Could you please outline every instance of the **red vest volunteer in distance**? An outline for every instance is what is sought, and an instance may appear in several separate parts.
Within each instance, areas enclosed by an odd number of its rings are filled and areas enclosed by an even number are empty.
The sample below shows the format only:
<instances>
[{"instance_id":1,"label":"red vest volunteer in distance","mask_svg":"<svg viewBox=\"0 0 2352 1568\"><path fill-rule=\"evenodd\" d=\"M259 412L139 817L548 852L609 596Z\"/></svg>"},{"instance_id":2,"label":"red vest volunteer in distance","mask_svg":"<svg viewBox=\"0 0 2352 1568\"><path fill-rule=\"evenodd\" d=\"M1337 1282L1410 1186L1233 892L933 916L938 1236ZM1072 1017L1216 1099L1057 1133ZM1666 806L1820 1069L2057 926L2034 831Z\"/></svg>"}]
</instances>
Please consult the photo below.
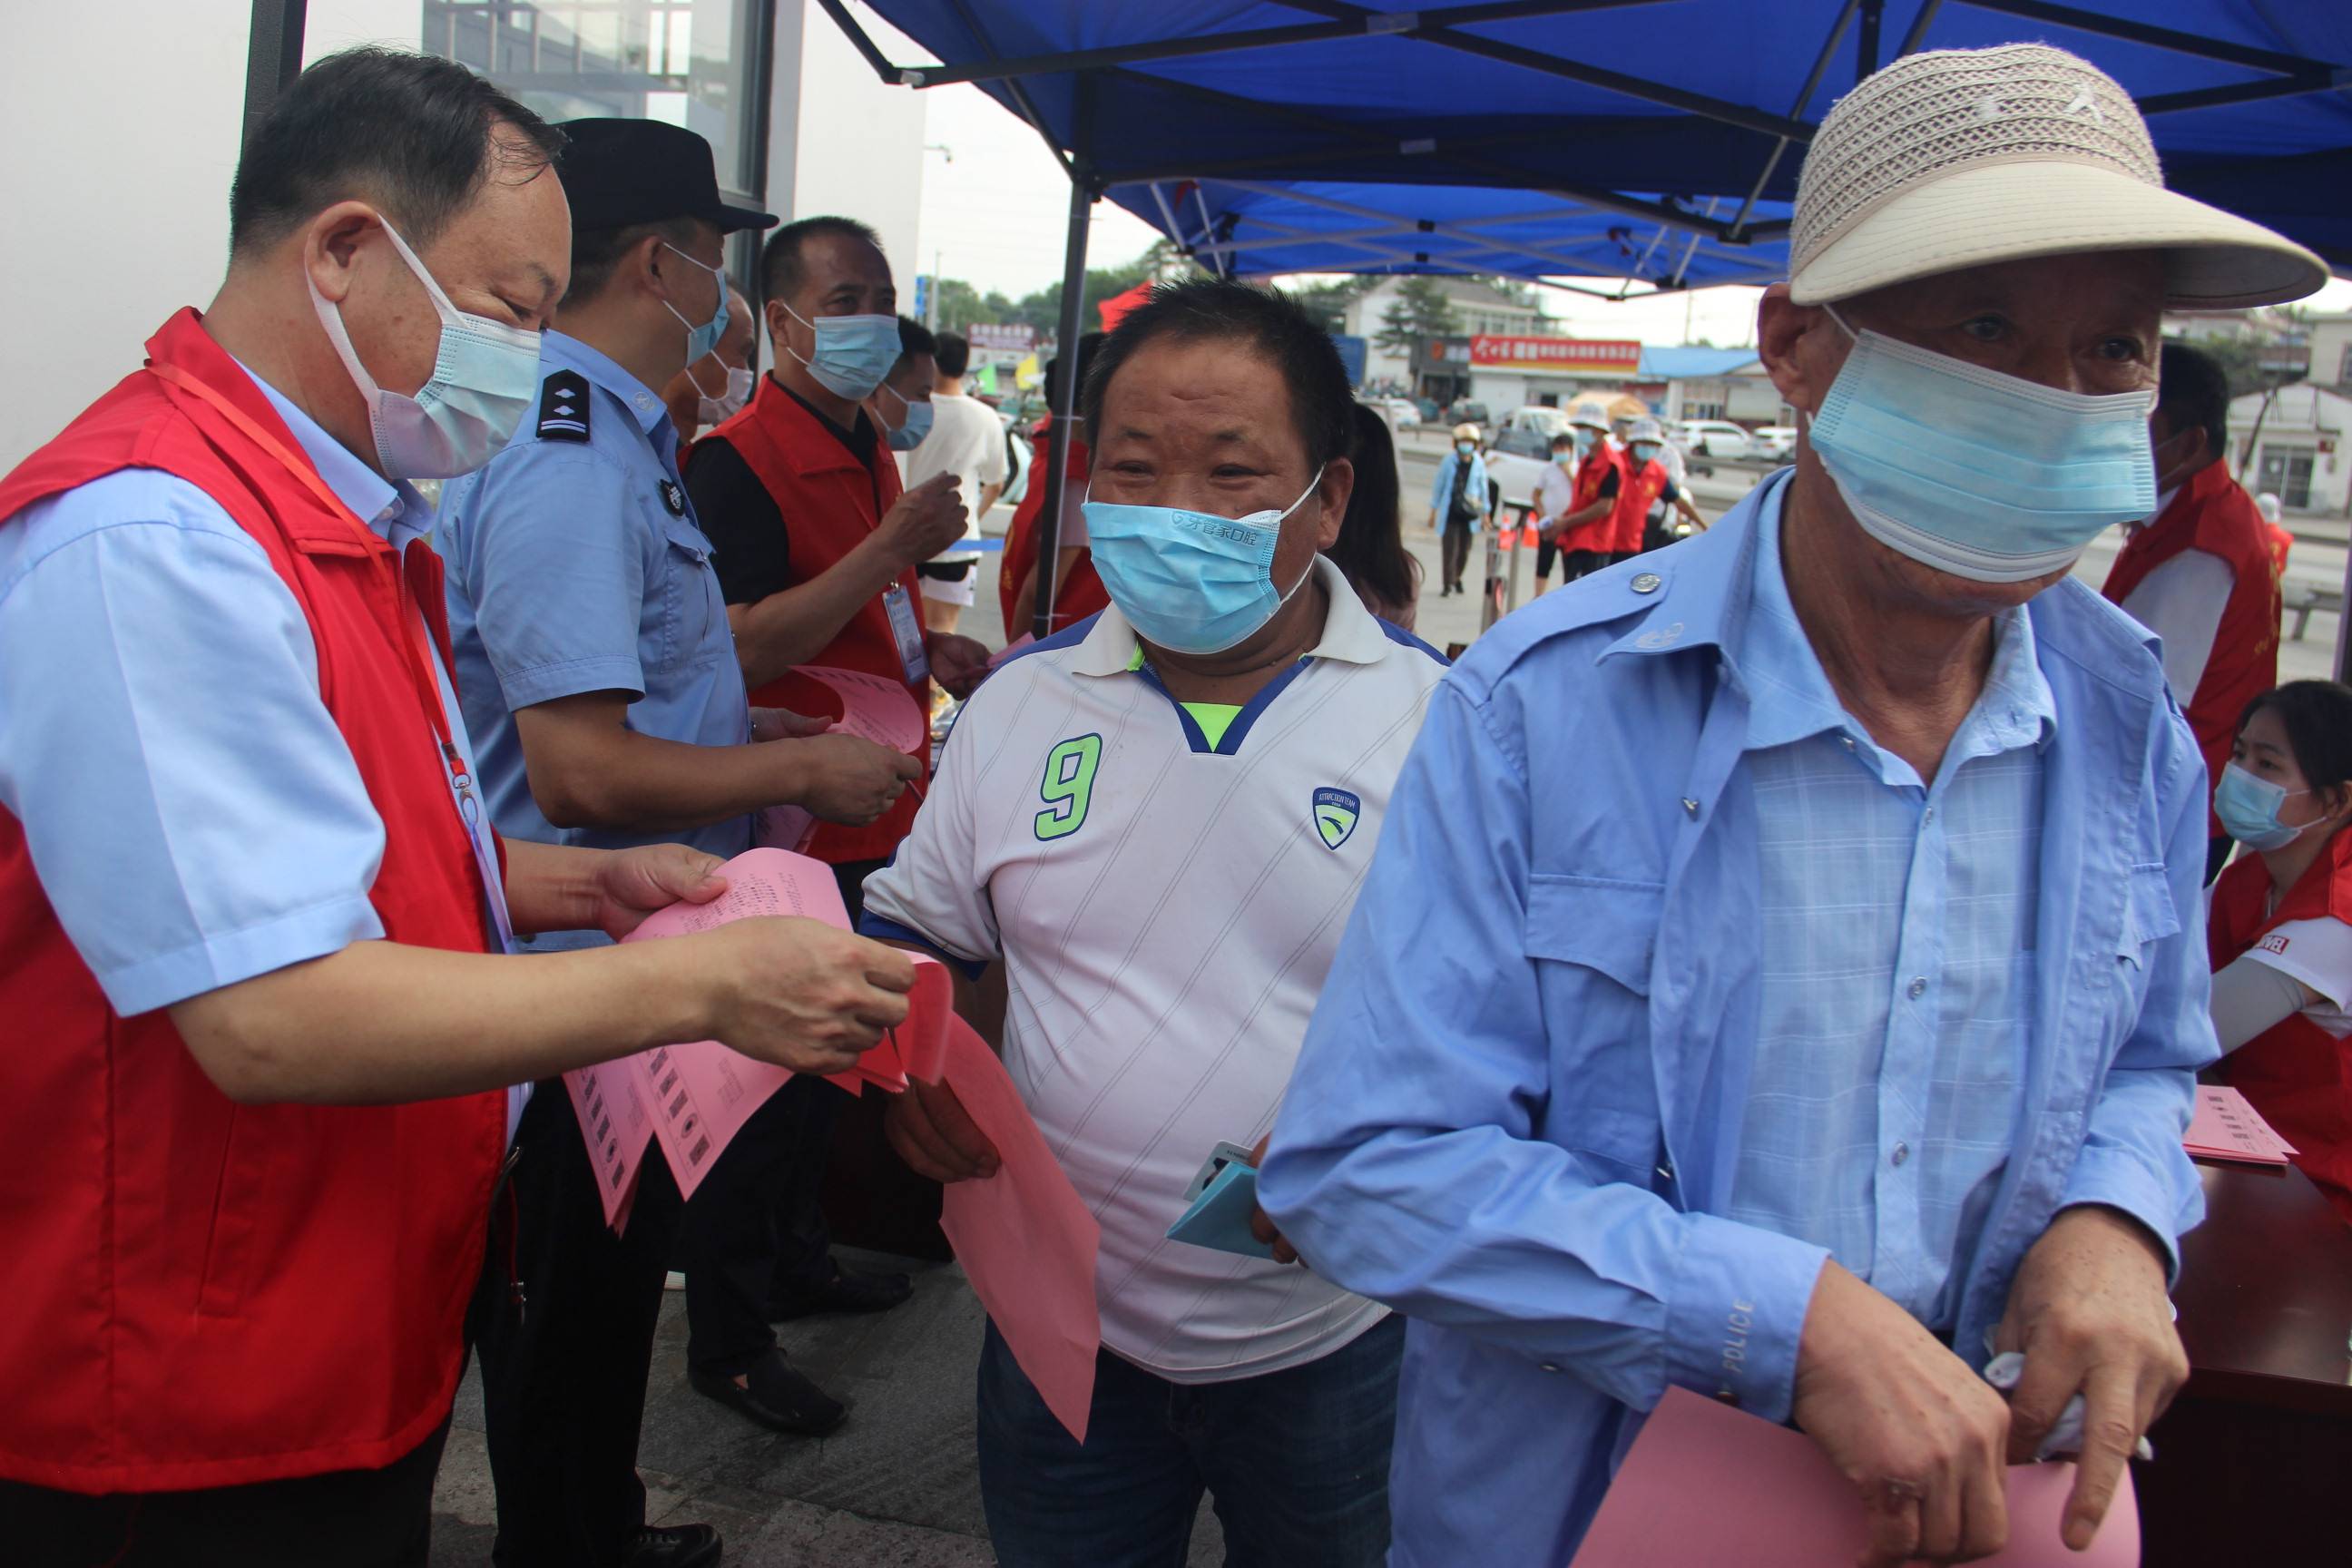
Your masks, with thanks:
<instances>
[{"instance_id":1,"label":"red vest volunteer in distance","mask_svg":"<svg viewBox=\"0 0 2352 1568\"><path fill-rule=\"evenodd\" d=\"M10 1092L0 1107L0 1243L8 1252L9 1300L0 1316L0 1477L89 1493L210 1488L384 1465L415 1448L448 1415L462 1363L462 1318L481 1267L489 1198L505 1144L505 1096L496 1092L393 1107L237 1106L213 1087L163 1011L120 1017L59 925L28 857L22 824L0 811L0 1005L12 1043ZM480 880L409 666L386 545L354 526L201 399L144 370L126 379L0 484L0 517L127 467L160 469L202 489L259 543L302 610L314 642L320 692L383 822L385 847L370 899L391 942L456 951L488 950ZM203 382L293 452L299 445L247 376L184 310L148 342L150 360ZM437 558L419 547L406 565L447 659ZM236 701L236 692L188 692L189 701Z\"/></svg>"},{"instance_id":2,"label":"red vest volunteer in distance","mask_svg":"<svg viewBox=\"0 0 2352 1568\"><path fill-rule=\"evenodd\" d=\"M885 444L876 441L867 465L859 463L817 417L770 377L761 377L751 403L702 437L731 446L768 491L786 522L789 573L795 584L813 581L870 535L902 492L898 468ZM929 730L926 723L919 787L905 790L888 811L866 827L819 822L807 853L834 865L888 858L909 829L929 778ZM887 611L879 595L861 605L836 636L808 663L904 679L905 672ZM750 693L753 705L808 709L806 698L795 702L796 678L789 675ZM919 616L920 601L917 575L910 567L897 579ZM929 694L924 682L904 683L918 709L929 714Z\"/></svg>"},{"instance_id":3,"label":"red vest volunteer in distance","mask_svg":"<svg viewBox=\"0 0 2352 1568\"><path fill-rule=\"evenodd\" d=\"M1615 541L1611 548L1617 553L1636 553L1643 549L1648 513L1671 481L1665 465L1654 458L1637 464L1629 451L1622 456L1622 478L1617 502L1612 516Z\"/></svg>"},{"instance_id":4,"label":"red vest volunteer in distance","mask_svg":"<svg viewBox=\"0 0 2352 1568\"><path fill-rule=\"evenodd\" d=\"M1016 599L1038 560L1038 522L1042 514L1051 461L1051 421L1044 421L1033 435L1033 458L1027 488L1008 527L1000 564L999 597L1005 638L1008 644L1033 630L1030 625L1014 626ZM1108 606L1109 598L1087 552L1081 554L1065 578L1055 583L1050 628L1057 633ZM1089 479L1090 458L1086 440L1073 437L1066 467L1066 491L1083 495Z\"/></svg>"},{"instance_id":5,"label":"red vest volunteer in distance","mask_svg":"<svg viewBox=\"0 0 2352 1568\"><path fill-rule=\"evenodd\" d=\"M2297 1152L2294 1162L2318 1184L2344 1219L2352 1224L2352 1039L2340 1039L2298 1011L2226 1058L2226 1076ZM2338 830L2327 848L2305 871L2267 918L2262 910L2272 881L2262 856L2245 853L2227 868L2214 885L2210 910L2209 952L2215 972L2255 947L2281 924L2327 918L2352 923L2352 830Z\"/></svg>"},{"instance_id":6,"label":"red vest volunteer in distance","mask_svg":"<svg viewBox=\"0 0 2352 1568\"><path fill-rule=\"evenodd\" d=\"M2158 566L2189 550L2207 552L2227 563L2234 582L2198 688L2183 707L2207 765L2209 781L2217 783L2231 755L2238 722L2248 702L2275 686L2282 595L2264 523L2252 500L2217 461L2196 473L2155 521L2133 531L2102 586L2103 595L2118 605ZM2219 819L2209 813L2209 837L2221 835Z\"/></svg>"},{"instance_id":7,"label":"red vest volunteer in distance","mask_svg":"<svg viewBox=\"0 0 2352 1568\"><path fill-rule=\"evenodd\" d=\"M1591 451L1579 458L1571 489L1570 513L1578 512L1601 500L1601 489L1611 472L1619 475L1619 508L1628 489L1625 456L1604 438L1596 441ZM1560 550L1610 553L1617 551L1618 507L1566 531L1559 542Z\"/></svg>"}]
</instances>

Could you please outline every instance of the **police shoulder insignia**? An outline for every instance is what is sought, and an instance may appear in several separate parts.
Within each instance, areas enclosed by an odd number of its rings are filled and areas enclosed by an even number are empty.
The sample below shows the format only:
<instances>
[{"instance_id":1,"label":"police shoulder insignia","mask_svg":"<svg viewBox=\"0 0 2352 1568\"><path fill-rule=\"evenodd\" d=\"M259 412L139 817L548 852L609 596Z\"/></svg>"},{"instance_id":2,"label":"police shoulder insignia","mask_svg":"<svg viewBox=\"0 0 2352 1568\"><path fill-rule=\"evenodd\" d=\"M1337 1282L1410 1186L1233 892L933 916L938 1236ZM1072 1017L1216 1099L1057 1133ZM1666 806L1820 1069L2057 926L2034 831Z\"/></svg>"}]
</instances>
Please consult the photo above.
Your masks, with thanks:
<instances>
[{"instance_id":1,"label":"police shoulder insignia","mask_svg":"<svg viewBox=\"0 0 2352 1568\"><path fill-rule=\"evenodd\" d=\"M665 506L673 516L682 517L685 513L687 498L682 486L673 479L664 479L659 481L659 490Z\"/></svg>"},{"instance_id":2,"label":"police shoulder insignia","mask_svg":"<svg viewBox=\"0 0 2352 1568\"><path fill-rule=\"evenodd\" d=\"M584 442L590 438L589 384L584 376L572 370L558 370L543 380L537 430L539 438Z\"/></svg>"}]
</instances>

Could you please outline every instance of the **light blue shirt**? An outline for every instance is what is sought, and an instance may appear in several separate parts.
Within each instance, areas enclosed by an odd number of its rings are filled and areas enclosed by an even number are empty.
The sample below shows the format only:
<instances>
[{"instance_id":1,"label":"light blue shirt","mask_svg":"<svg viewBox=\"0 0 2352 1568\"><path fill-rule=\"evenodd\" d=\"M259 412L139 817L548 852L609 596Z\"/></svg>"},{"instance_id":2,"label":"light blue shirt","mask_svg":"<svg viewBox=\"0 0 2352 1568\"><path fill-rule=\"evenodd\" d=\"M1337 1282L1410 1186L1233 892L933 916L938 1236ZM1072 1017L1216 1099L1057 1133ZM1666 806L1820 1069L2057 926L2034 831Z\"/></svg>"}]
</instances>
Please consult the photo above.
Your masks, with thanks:
<instances>
[{"instance_id":1,"label":"light blue shirt","mask_svg":"<svg viewBox=\"0 0 2352 1568\"><path fill-rule=\"evenodd\" d=\"M1455 475L1465 461L1455 447L1449 447L1438 464L1432 492L1432 506L1436 514L1436 527L1441 533L1452 526L1450 511ZM1479 510L1480 519L1474 519L1468 527L1473 533L1480 531L1489 502L1489 479L1481 452L1468 458L1469 474L1465 493Z\"/></svg>"},{"instance_id":2,"label":"light blue shirt","mask_svg":"<svg viewBox=\"0 0 2352 1568\"><path fill-rule=\"evenodd\" d=\"M1760 1000L1754 1063L1727 1214L1734 1219L1815 1243L1931 1328L1948 1334L1958 1307L1953 1260L1975 1254L2008 1154L2024 1070L2043 802L2041 747L2055 731L2055 706L2037 662L2031 617L2017 610L1999 616L1988 682L1954 735L1931 786L1842 708L1790 600L1776 528L1758 528L1752 608L1738 662L1752 693L1746 758L1756 796L1759 870Z\"/></svg>"},{"instance_id":3,"label":"light blue shirt","mask_svg":"<svg viewBox=\"0 0 2352 1568\"><path fill-rule=\"evenodd\" d=\"M718 747L749 741L749 705L710 553L677 473L676 433L661 398L604 353L558 331L542 334L541 369L551 378L568 374L585 383L579 414L588 438L562 439L571 422L541 424L559 406L545 398L486 468L443 487L436 537L447 567L447 605L461 693L482 747L479 765L498 829L514 838L610 848L677 840L728 858L751 847L751 819L746 815L685 831L554 827L539 810L529 785L514 710L590 691L629 692L628 727L667 741ZM602 933L554 933L530 945L563 948L604 942Z\"/></svg>"},{"instance_id":4,"label":"light blue shirt","mask_svg":"<svg viewBox=\"0 0 2352 1568\"><path fill-rule=\"evenodd\" d=\"M1790 1415L1799 1338L1826 1247L1729 1216L1765 1020L1760 811L1749 724L1780 698L1746 670L1759 527L1775 527L1788 480L1777 475L1707 533L1591 576L1497 623L1441 685L1390 806L1375 860L1315 1013L1260 1182L1261 1201L1320 1275L1409 1315L1391 1481L1395 1568L1569 1562L1639 1420L1673 1384L1728 1399L1773 1421ZM2031 917L2035 961L2006 1159L1975 1237L1948 1258L1957 1350L1976 1363L2025 1250L2067 1205L2112 1205L2168 1242L2201 1215L2199 1187L2181 1148L2197 1068L2215 1059L2199 893L2206 847L2204 769L2145 631L2070 580L2041 593L2026 611L2056 721L2041 758L2041 853Z\"/></svg>"},{"instance_id":5,"label":"light blue shirt","mask_svg":"<svg viewBox=\"0 0 2352 1568\"><path fill-rule=\"evenodd\" d=\"M0 804L22 822L35 868L63 928L121 1015L146 1012L384 934L369 900L385 833L342 736L320 699L315 647L303 612L259 544L195 485L157 470L129 468L33 505L0 534ZM398 549L420 534L425 513L413 489L387 482L258 377L257 383L337 497ZM461 755L470 744L444 679L444 700Z\"/></svg>"}]
</instances>

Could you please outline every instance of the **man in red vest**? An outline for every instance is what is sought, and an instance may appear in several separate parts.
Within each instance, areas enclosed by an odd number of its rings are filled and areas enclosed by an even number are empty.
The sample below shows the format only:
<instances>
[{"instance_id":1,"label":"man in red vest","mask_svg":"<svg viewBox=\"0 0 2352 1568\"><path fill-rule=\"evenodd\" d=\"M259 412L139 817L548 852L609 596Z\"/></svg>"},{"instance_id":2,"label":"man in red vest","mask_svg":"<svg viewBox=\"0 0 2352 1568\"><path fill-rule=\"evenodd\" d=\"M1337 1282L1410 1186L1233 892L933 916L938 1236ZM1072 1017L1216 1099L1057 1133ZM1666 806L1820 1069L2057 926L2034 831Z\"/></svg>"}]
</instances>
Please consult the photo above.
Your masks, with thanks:
<instances>
[{"instance_id":1,"label":"man in red vest","mask_svg":"<svg viewBox=\"0 0 2352 1568\"><path fill-rule=\"evenodd\" d=\"M961 699L987 670L988 650L974 638L924 626L916 567L962 537L966 514L952 474L904 490L891 449L865 406L906 353L892 274L871 229L852 219L820 216L779 227L761 252L761 290L774 364L744 410L707 434L691 452L685 479L694 509L716 548L713 562L752 703L808 708L795 665L843 668L901 683L917 711L928 715L929 678ZM757 1111L688 1215L688 1239L706 1276L722 1273L765 1310L740 1312L731 1356L690 1368L695 1388L759 1422L789 1433L810 1430L795 1415L811 1403L762 1397L762 1377L741 1388L709 1373L761 1357L765 1385L782 1386L769 1322L814 1312L884 1310L906 1300L912 1288L906 1274L864 1275L836 1264L818 1196L839 1117L873 1121L852 1143L885 1184L908 1180L882 1150L877 1112L815 1082L789 1087ZM910 824L930 775L927 723L916 779L892 807L865 825L819 824L805 852L832 865L854 920L865 876L887 862ZM908 1250L902 1232L858 1236Z\"/></svg>"},{"instance_id":2,"label":"man in red vest","mask_svg":"<svg viewBox=\"0 0 2352 1568\"><path fill-rule=\"evenodd\" d=\"M1606 415L1590 405L1579 405L1570 415L1570 430L1577 456L1569 510L1557 521L1550 538L1561 555L1564 584L1611 564L1618 557L1616 510L1627 481L1623 454L1608 439Z\"/></svg>"},{"instance_id":3,"label":"man in red vest","mask_svg":"<svg viewBox=\"0 0 2352 1568\"><path fill-rule=\"evenodd\" d=\"M520 1084L665 1042L709 1037L804 1072L837 1069L904 1014L904 956L805 921L740 922L698 937L523 962L499 955L516 931L588 926L625 933L651 909L721 891L712 858L670 845L612 854L499 841L485 826L468 735L450 681L438 560L420 541L427 513L406 479L460 474L504 440L535 390L536 340L564 288L570 217L551 166L562 137L459 65L361 48L306 71L246 144L231 197L231 267L209 311L176 313L148 343L149 361L0 483L0 997L13 1045L0 1109L0 1234L13 1288L0 1327L0 1526L15 1560L75 1565L424 1564L434 1474L446 1435Z\"/></svg>"},{"instance_id":4,"label":"man in red vest","mask_svg":"<svg viewBox=\"0 0 2352 1568\"><path fill-rule=\"evenodd\" d=\"M2253 698L2275 686L2282 595L2267 529L2252 500L2224 467L2229 395L2225 374L2212 358L2188 345L2167 342L2161 354L2159 400L2150 423L2159 484L2158 510L2133 528L2104 585L2103 594L2162 639L2166 681L2191 723L2210 779L2218 780L2228 761L2239 719ZM2227 859L2233 842L2209 810L2209 884Z\"/></svg>"}]
</instances>

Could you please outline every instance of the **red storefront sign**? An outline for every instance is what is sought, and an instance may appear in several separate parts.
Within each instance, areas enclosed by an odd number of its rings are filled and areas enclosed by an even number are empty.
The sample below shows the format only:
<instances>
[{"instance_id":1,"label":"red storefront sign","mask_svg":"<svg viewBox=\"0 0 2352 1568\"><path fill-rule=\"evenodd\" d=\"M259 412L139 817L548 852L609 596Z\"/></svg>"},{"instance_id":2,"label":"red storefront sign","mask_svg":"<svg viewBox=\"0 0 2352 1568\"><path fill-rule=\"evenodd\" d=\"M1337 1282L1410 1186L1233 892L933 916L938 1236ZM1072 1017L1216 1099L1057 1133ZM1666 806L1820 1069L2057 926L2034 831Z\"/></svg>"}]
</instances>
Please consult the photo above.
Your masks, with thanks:
<instances>
[{"instance_id":1,"label":"red storefront sign","mask_svg":"<svg viewBox=\"0 0 2352 1568\"><path fill-rule=\"evenodd\" d=\"M1479 334L1470 340L1470 362L1474 367L1630 375L1639 372L1642 345L1635 341L1601 341L1552 337Z\"/></svg>"}]
</instances>

